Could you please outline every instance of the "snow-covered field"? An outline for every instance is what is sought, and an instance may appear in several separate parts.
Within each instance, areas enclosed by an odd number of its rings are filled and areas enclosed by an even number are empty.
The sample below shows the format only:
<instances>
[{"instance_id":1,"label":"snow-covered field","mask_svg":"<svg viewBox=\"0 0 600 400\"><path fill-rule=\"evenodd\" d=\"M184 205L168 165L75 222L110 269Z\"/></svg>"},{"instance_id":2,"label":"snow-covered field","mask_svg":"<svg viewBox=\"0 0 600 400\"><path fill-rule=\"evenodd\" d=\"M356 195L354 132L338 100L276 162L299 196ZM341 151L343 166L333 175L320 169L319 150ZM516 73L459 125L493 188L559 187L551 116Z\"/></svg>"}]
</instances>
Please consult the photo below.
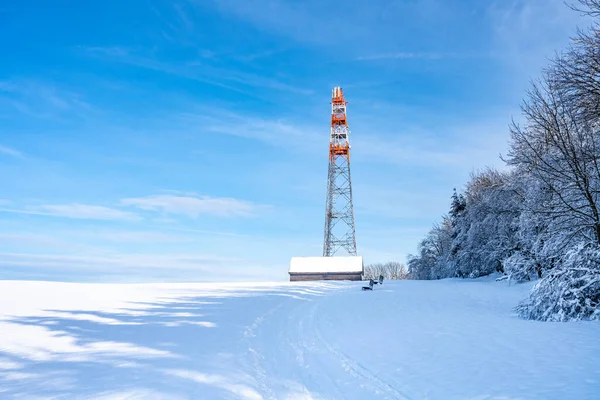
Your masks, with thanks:
<instances>
[{"instance_id":1,"label":"snow-covered field","mask_svg":"<svg viewBox=\"0 0 600 400\"><path fill-rule=\"evenodd\" d=\"M363 282L286 284L84 284L14 281L0 281L0 398L107 399L464 399L600 399L600 324L596 322L546 323L520 320L513 315L512 308L527 295L529 285L509 285L485 279L473 281L446 280L385 282L371 293L359 290Z\"/></svg>"}]
</instances>

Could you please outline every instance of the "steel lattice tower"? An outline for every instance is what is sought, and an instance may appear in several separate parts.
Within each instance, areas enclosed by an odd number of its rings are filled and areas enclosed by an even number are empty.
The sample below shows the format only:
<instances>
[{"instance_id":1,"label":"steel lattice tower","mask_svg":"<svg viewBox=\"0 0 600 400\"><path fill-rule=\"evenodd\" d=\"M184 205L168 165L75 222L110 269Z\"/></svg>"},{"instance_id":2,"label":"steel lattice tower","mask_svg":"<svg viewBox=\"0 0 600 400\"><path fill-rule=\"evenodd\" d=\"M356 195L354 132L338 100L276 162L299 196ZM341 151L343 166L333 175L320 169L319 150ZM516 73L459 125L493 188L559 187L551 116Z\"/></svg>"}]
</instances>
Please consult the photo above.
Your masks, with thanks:
<instances>
[{"instance_id":1,"label":"steel lattice tower","mask_svg":"<svg viewBox=\"0 0 600 400\"><path fill-rule=\"evenodd\" d=\"M350 132L346 117L346 101L341 87L335 87L332 92L332 113L329 152L329 162L326 207L325 235L324 239L323 256L327 257L334 256L339 249L344 248L349 255L357 256L352 191L350 168L350 145L349 136Z\"/></svg>"}]
</instances>

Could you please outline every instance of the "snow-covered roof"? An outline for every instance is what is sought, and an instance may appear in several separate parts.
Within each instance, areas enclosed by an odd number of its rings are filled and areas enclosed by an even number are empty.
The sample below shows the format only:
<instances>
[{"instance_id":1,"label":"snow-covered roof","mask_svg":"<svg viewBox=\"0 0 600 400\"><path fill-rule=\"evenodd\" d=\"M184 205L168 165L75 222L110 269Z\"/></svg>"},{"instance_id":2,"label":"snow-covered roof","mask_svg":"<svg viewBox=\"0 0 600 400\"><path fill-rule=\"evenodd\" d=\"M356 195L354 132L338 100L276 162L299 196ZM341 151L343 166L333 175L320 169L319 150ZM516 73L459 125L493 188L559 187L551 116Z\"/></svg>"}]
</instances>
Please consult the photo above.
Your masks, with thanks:
<instances>
[{"instance_id":1,"label":"snow-covered roof","mask_svg":"<svg viewBox=\"0 0 600 400\"><path fill-rule=\"evenodd\" d=\"M363 273L363 260L362 256L343 256L337 257L294 257L291 259L289 271L291 273Z\"/></svg>"}]
</instances>

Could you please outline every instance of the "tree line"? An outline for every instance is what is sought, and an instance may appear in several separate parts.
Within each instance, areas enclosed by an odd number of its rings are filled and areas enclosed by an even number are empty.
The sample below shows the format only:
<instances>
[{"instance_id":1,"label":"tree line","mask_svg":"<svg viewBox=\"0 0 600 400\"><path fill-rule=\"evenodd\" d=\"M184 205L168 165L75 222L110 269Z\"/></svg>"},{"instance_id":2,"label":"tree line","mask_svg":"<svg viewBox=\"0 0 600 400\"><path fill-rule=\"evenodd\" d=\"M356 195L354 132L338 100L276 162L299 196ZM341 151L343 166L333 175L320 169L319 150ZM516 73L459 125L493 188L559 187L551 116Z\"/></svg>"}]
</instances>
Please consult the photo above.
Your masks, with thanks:
<instances>
[{"instance_id":1,"label":"tree line","mask_svg":"<svg viewBox=\"0 0 600 400\"><path fill-rule=\"evenodd\" d=\"M381 276L383 276L385 280L396 280L407 279L408 275L408 272L404 264L399 262L391 261L386 263L376 263L365 266L363 274L364 279L367 280L372 279L377 280Z\"/></svg>"},{"instance_id":2,"label":"tree line","mask_svg":"<svg viewBox=\"0 0 600 400\"><path fill-rule=\"evenodd\" d=\"M593 18L589 30L579 30L566 50L556 55L529 88L521 105L523 123L510 123L509 151L503 159L507 166L506 172L488 168L472 174L462 191L454 191L448 212L419 243L417 253L408 257L408 277L415 279L438 279L452 277L473 278L499 273L505 279L516 282L536 280L529 297L516 308L523 318L559 321L582 319L600 319L600 0L579 0L579 6L572 8Z\"/></svg>"}]
</instances>

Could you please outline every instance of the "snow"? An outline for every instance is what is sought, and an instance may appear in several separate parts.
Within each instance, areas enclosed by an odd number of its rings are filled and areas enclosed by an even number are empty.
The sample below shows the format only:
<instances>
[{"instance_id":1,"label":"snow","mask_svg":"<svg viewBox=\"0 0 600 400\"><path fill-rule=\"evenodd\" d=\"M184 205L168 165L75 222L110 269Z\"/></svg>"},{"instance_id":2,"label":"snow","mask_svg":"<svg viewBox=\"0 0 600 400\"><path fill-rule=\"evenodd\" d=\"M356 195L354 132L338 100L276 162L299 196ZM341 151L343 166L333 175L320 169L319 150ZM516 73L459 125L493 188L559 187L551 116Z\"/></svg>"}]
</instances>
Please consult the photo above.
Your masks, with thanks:
<instances>
[{"instance_id":1,"label":"snow","mask_svg":"<svg viewBox=\"0 0 600 400\"><path fill-rule=\"evenodd\" d=\"M473 400L576 399L600 398L600 322L557 323L522 320L514 315L513 309L531 288L530 284L517 285L486 279L472 280L412 281L385 282L370 293L359 290L363 282L331 282L232 284L90 284L44 282L0 281L0 398L111 399L465 399Z\"/></svg>"},{"instance_id":2,"label":"snow","mask_svg":"<svg viewBox=\"0 0 600 400\"><path fill-rule=\"evenodd\" d=\"M362 256L337 256L335 257L293 257L290 262L289 272L292 273L363 273L363 260Z\"/></svg>"}]
</instances>

